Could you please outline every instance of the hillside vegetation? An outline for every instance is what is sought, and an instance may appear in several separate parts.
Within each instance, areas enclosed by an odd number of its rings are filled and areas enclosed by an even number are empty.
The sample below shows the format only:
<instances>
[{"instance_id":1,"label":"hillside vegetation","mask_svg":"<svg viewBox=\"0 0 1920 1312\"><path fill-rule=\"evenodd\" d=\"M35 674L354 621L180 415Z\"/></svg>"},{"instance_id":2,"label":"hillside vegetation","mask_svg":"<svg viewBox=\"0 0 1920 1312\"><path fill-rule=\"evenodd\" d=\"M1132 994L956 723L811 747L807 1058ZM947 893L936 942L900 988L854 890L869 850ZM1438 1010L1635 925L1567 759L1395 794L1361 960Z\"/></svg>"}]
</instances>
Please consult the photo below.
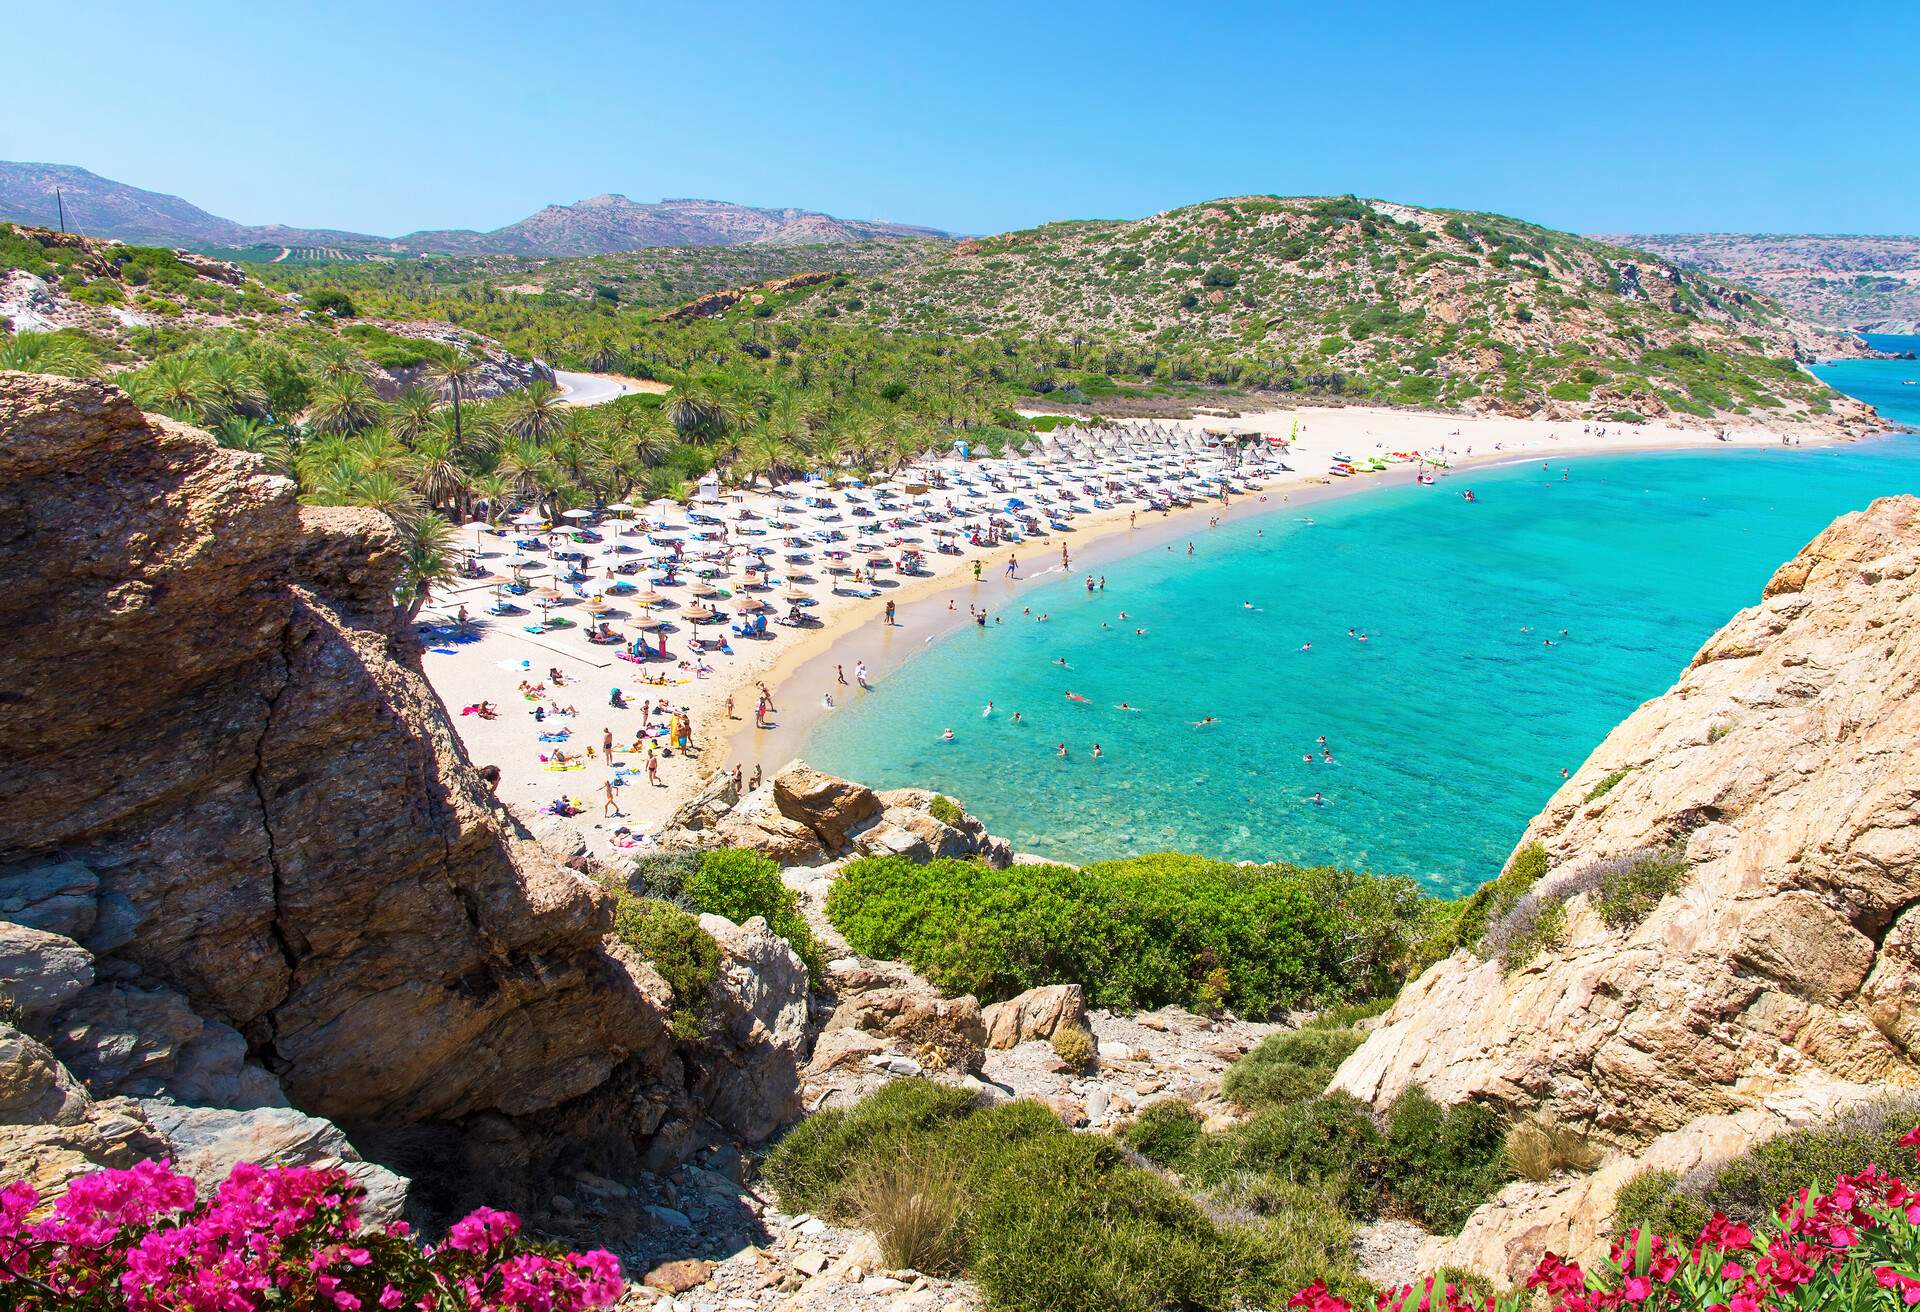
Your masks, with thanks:
<instances>
[{"instance_id":1,"label":"hillside vegetation","mask_svg":"<svg viewBox=\"0 0 1920 1312\"><path fill-rule=\"evenodd\" d=\"M1426 406L1471 406L1578 417L1824 413L1829 394L1794 363L1816 348L1844 351L1752 291L1635 252L1494 215L1425 209L1345 198L1245 197L1195 205L1135 222L1062 223L964 243L896 271L861 289L855 314L861 322L914 331L1043 335L1073 343L1088 366L1114 376L1149 373Z\"/></svg>"}]
</instances>

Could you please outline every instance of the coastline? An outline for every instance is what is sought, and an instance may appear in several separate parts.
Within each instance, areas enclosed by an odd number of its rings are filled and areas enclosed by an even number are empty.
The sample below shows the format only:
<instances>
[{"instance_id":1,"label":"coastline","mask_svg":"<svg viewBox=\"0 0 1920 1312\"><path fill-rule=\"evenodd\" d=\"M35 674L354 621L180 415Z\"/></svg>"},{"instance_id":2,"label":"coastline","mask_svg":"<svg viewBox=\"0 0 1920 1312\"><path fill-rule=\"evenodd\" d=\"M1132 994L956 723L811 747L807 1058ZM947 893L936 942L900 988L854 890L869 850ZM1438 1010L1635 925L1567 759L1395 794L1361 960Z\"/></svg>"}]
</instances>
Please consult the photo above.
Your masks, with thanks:
<instances>
[{"instance_id":1,"label":"coastline","mask_svg":"<svg viewBox=\"0 0 1920 1312\"><path fill-rule=\"evenodd\" d=\"M657 691L638 682L638 670L571 635L527 637L515 626L479 625L479 640L454 650L432 649L422 660L475 762L500 766L499 796L527 816L561 792L586 804L583 815L554 822L599 856L613 855L616 828L651 834L717 774L736 764L770 774L795 756L822 715L821 694L834 683L833 666L865 661L874 676L888 672L968 619L963 599L994 611L1018 595L1019 584L1001 578L1004 547L990 552L968 547L960 557L928 553L929 576L884 581L880 598L860 599L824 593L813 611L818 628L780 631L782 642L735 644L735 659L717 661L713 676L674 683ZM1025 581L1057 581L1061 542L1071 549L1075 574L1181 536L1212 517L1232 520L1414 481L1414 465L1336 481L1324 473L1335 451L1449 450L1439 492L1471 470L1537 459L1654 452L1778 448L1782 436L1766 429L1736 432L1723 442L1707 431L1662 425L1608 426L1604 438L1561 422L1355 408L1267 411L1230 418L1161 421L1161 426L1285 435L1299 424L1287 471L1263 480L1259 492L1144 517L1130 529L1127 506L1074 519L1072 531L1018 547ZM557 700L581 707L570 751L598 741L607 726L624 745L635 719L606 709L609 689L620 686L632 702L657 695L687 709L694 726L694 753L661 760L663 787L631 786L619 791L620 817L601 817L606 767L550 776L539 763L517 681L561 667L571 680ZM427 606L422 621L447 620L460 605L485 598L492 583L464 581ZM759 684L766 684L778 709L769 729L755 730L751 713ZM502 708L496 721L462 716L460 708L487 698ZM733 492L729 499L763 509L774 504L765 492ZM467 525L461 539L492 555L505 554ZM1797 445L1828 445L1857 439L1809 432ZM888 600L897 606L897 626L881 623ZM977 559L986 567L978 583L969 574Z\"/></svg>"}]
</instances>

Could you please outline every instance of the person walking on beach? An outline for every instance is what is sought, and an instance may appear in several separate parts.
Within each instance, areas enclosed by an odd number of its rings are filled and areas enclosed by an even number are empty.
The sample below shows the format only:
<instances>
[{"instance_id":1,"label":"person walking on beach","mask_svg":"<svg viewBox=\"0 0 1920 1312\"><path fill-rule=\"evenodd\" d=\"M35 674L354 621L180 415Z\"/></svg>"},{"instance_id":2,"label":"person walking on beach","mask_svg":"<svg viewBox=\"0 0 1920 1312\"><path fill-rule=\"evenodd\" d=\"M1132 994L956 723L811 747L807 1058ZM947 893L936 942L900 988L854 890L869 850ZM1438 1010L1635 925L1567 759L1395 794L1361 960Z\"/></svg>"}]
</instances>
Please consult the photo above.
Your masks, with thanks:
<instances>
[{"instance_id":1,"label":"person walking on beach","mask_svg":"<svg viewBox=\"0 0 1920 1312\"><path fill-rule=\"evenodd\" d=\"M619 816L623 814L620 809L616 799L614 782L610 779L604 785L605 802L603 808L603 817Z\"/></svg>"},{"instance_id":2,"label":"person walking on beach","mask_svg":"<svg viewBox=\"0 0 1920 1312\"><path fill-rule=\"evenodd\" d=\"M603 727L603 734L602 745L604 756L607 762L611 765L615 752L614 739L609 728Z\"/></svg>"},{"instance_id":3,"label":"person walking on beach","mask_svg":"<svg viewBox=\"0 0 1920 1312\"><path fill-rule=\"evenodd\" d=\"M972 563L972 570L975 581L980 582L982 573L982 564L980 560L976 559Z\"/></svg>"},{"instance_id":4,"label":"person walking on beach","mask_svg":"<svg viewBox=\"0 0 1920 1312\"><path fill-rule=\"evenodd\" d=\"M1061 547L1062 567L1064 572L1071 569L1070 554L1067 546L1064 542Z\"/></svg>"},{"instance_id":5,"label":"person walking on beach","mask_svg":"<svg viewBox=\"0 0 1920 1312\"><path fill-rule=\"evenodd\" d=\"M895 625L896 609L896 605L894 601L890 599L886 603L885 607L884 622L886 626L891 627Z\"/></svg>"},{"instance_id":6,"label":"person walking on beach","mask_svg":"<svg viewBox=\"0 0 1920 1312\"><path fill-rule=\"evenodd\" d=\"M650 786L657 787L663 787L658 775L658 752L650 748L646 763L646 771Z\"/></svg>"},{"instance_id":7,"label":"person walking on beach","mask_svg":"<svg viewBox=\"0 0 1920 1312\"><path fill-rule=\"evenodd\" d=\"M845 676L843 666L836 664L836 679L839 686L846 687L848 682Z\"/></svg>"},{"instance_id":8,"label":"person walking on beach","mask_svg":"<svg viewBox=\"0 0 1920 1312\"><path fill-rule=\"evenodd\" d=\"M867 672L864 661L856 661L855 681L861 688L870 690L870 685L867 678Z\"/></svg>"},{"instance_id":9,"label":"person walking on beach","mask_svg":"<svg viewBox=\"0 0 1920 1312\"><path fill-rule=\"evenodd\" d=\"M1019 577L1017 570L1017 561L1015 556L1010 553L1005 571L1005 577L1015 579Z\"/></svg>"}]
</instances>

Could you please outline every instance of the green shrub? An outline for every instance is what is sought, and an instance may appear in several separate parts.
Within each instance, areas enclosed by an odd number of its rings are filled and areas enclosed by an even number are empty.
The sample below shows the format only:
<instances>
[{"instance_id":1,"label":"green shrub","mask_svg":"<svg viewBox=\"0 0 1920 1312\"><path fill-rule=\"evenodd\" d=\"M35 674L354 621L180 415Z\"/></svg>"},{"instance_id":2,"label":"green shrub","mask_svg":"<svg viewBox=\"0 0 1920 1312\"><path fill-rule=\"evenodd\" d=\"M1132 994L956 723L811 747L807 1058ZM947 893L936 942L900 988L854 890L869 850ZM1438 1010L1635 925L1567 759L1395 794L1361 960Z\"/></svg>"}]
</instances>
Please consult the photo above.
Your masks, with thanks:
<instances>
[{"instance_id":1,"label":"green shrub","mask_svg":"<svg viewBox=\"0 0 1920 1312\"><path fill-rule=\"evenodd\" d=\"M1255 1110L1318 1098L1342 1061L1360 1046L1364 1036L1354 1029L1308 1029L1272 1035L1229 1068L1222 1086L1222 1095L1245 1109Z\"/></svg>"},{"instance_id":2,"label":"green shrub","mask_svg":"<svg viewBox=\"0 0 1920 1312\"><path fill-rule=\"evenodd\" d=\"M1385 1170L1382 1137L1368 1106L1345 1094L1332 1094L1264 1112L1223 1135L1223 1157L1199 1159L1210 1167L1217 1161L1231 1170L1256 1172L1297 1185L1312 1186L1351 1215L1372 1215L1377 1209Z\"/></svg>"},{"instance_id":3,"label":"green shrub","mask_svg":"<svg viewBox=\"0 0 1920 1312\"><path fill-rule=\"evenodd\" d=\"M1373 996L1394 989L1403 976L1415 925L1431 904L1409 881L1279 865L1245 867L1191 856L1160 854L1087 866L1021 865L998 871L980 862L946 858L920 864L896 857L865 858L847 865L828 897L826 913L859 953L909 962L944 990L996 1001L1045 983L1080 982L1095 1006L1134 1009L1177 1003L1204 1009L1219 1001L1242 1015L1267 1016L1284 1006L1345 995Z\"/></svg>"},{"instance_id":4,"label":"green shrub","mask_svg":"<svg viewBox=\"0 0 1920 1312\"><path fill-rule=\"evenodd\" d=\"M1073 1134L1037 1103L1018 1102L982 1109L963 1092L917 1080L895 1081L852 1108L819 1113L795 1127L767 1158L764 1171L785 1208L847 1221L886 1219L917 1236L943 1270L957 1266L978 1283L993 1306L1015 1312L1148 1312L1167 1307L1201 1310L1280 1305L1294 1290L1321 1273L1359 1293L1349 1259L1326 1242L1325 1213L1295 1226L1296 1235L1318 1235L1324 1250L1288 1254L1274 1224L1219 1224L1171 1182L1129 1164L1119 1146L1103 1136ZM902 1164L938 1163L940 1197L927 1197L933 1182ZM909 1236L895 1233L893 1240L904 1250Z\"/></svg>"},{"instance_id":5,"label":"green shrub","mask_svg":"<svg viewBox=\"0 0 1920 1312\"><path fill-rule=\"evenodd\" d=\"M952 799L942 795L935 795L928 807L929 814L935 819L951 826L959 826L966 820L966 814L963 808Z\"/></svg>"},{"instance_id":6,"label":"green shrub","mask_svg":"<svg viewBox=\"0 0 1920 1312\"><path fill-rule=\"evenodd\" d=\"M1430 1230L1454 1234L1471 1211L1492 1196L1511 1175L1503 1151L1504 1132L1499 1117L1479 1103L1463 1103L1443 1108L1416 1085L1403 1092L1388 1109L1384 1145L1385 1207L1412 1217Z\"/></svg>"},{"instance_id":7,"label":"green shrub","mask_svg":"<svg viewBox=\"0 0 1920 1312\"><path fill-rule=\"evenodd\" d=\"M751 849L725 848L702 853L697 869L683 880L682 894L688 904L700 911L723 916L739 924L758 915L765 920L770 929L788 942L815 980L825 977L825 956L798 906L798 895L781 882L779 865Z\"/></svg>"},{"instance_id":8,"label":"green shrub","mask_svg":"<svg viewBox=\"0 0 1920 1312\"><path fill-rule=\"evenodd\" d=\"M671 989L674 1003L669 1028L676 1039L691 1040L701 1036L707 998L718 976L720 953L717 942L701 928L696 917L669 903L638 897L625 889L614 888L616 903L614 933L620 940L654 966Z\"/></svg>"},{"instance_id":9,"label":"green shrub","mask_svg":"<svg viewBox=\"0 0 1920 1312\"><path fill-rule=\"evenodd\" d=\"M1585 800L1590 803L1606 795L1630 774L1633 767L1623 767L1608 774L1590 789Z\"/></svg>"},{"instance_id":10,"label":"green shrub","mask_svg":"<svg viewBox=\"0 0 1920 1312\"><path fill-rule=\"evenodd\" d=\"M1368 1001L1341 1004L1325 1009L1307 1021L1304 1028L1312 1030L1325 1029L1353 1029L1361 1021L1382 1015L1391 1008L1395 999L1389 995Z\"/></svg>"},{"instance_id":11,"label":"green shrub","mask_svg":"<svg viewBox=\"0 0 1920 1312\"><path fill-rule=\"evenodd\" d=\"M1605 867L1600 874L1595 900L1602 919L1612 929L1626 929L1638 924L1666 897L1681 888L1692 872L1682 845L1675 843L1663 849L1639 852Z\"/></svg>"},{"instance_id":12,"label":"green shrub","mask_svg":"<svg viewBox=\"0 0 1920 1312\"><path fill-rule=\"evenodd\" d=\"M1540 952L1560 947L1565 941L1568 916L1565 901L1559 898L1540 898L1520 904L1502 923L1505 932L1495 946L1504 971L1511 972L1527 966Z\"/></svg>"},{"instance_id":13,"label":"green shrub","mask_svg":"<svg viewBox=\"0 0 1920 1312\"><path fill-rule=\"evenodd\" d=\"M701 855L697 851L662 853L636 858L632 864L628 881L629 889L638 896L687 906L684 895L686 881L698 871Z\"/></svg>"},{"instance_id":14,"label":"green shrub","mask_svg":"<svg viewBox=\"0 0 1920 1312\"><path fill-rule=\"evenodd\" d=\"M1143 1109L1123 1135L1124 1142L1143 1157L1159 1165L1172 1167L1185 1158L1202 1138L1202 1119L1192 1105L1177 1099L1165 1099Z\"/></svg>"},{"instance_id":15,"label":"green shrub","mask_svg":"<svg viewBox=\"0 0 1920 1312\"><path fill-rule=\"evenodd\" d=\"M1691 1239L1697 1236L1713 1212L1699 1197L1681 1188L1681 1177L1677 1172L1648 1169L1635 1174L1622 1188L1616 1200L1615 1228L1623 1230L1636 1227L1658 1234Z\"/></svg>"}]
</instances>

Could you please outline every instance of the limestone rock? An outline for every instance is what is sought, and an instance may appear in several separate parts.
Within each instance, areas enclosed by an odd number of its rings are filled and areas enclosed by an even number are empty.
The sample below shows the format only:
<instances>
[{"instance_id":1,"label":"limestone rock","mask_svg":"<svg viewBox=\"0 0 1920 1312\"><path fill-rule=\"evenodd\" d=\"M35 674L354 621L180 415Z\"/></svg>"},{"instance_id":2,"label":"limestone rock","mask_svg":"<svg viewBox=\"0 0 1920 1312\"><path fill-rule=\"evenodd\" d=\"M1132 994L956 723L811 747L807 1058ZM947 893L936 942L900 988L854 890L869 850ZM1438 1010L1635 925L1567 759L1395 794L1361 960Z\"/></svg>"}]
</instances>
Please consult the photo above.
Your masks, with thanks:
<instances>
[{"instance_id":1,"label":"limestone rock","mask_svg":"<svg viewBox=\"0 0 1920 1312\"><path fill-rule=\"evenodd\" d=\"M1674 688L1642 706L1612 732L1532 823L1521 841L1543 843L1558 879L1573 879L1588 865L1656 847L1685 852L1688 880L1631 929L1609 928L1583 892L1570 899L1566 942L1509 973L1464 951L1424 972L1338 1072L1333 1086L1381 1106L1415 1082L1443 1102L1481 1100L1513 1116L1540 1113L1617 1147L1628 1161L1698 1141L1710 1126L1741 1124L1815 1088L1828 1108L1876 1086L1915 1084L1920 925L1910 919L1920 899L1920 499L1895 496L1837 520L1773 577L1762 598L1709 639ZM1575 1255L1608 1184L1599 1178L1475 1216L1468 1266L1498 1250L1533 1254L1542 1242ZM1595 798L1595 784L1622 770L1616 785Z\"/></svg>"},{"instance_id":2,"label":"limestone rock","mask_svg":"<svg viewBox=\"0 0 1920 1312\"><path fill-rule=\"evenodd\" d=\"M946 999L911 987L863 992L842 1002L825 1024L821 1042L834 1031L850 1029L881 1036L908 1050L922 1065L933 1068L978 1073L983 1064L986 1031L976 999L969 995Z\"/></svg>"},{"instance_id":3,"label":"limestone rock","mask_svg":"<svg viewBox=\"0 0 1920 1312\"><path fill-rule=\"evenodd\" d=\"M376 1225L398 1218L405 1204L408 1182L385 1168L363 1161L337 1126L287 1107L235 1110L183 1107L159 1101L144 1101L139 1104L149 1126L165 1139L176 1170L194 1178L204 1198L241 1162L340 1168L367 1191L362 1207L363 1222Z\"/></svg>"},{"instance_id":4,"label":"limestone rock","mask_svg":"<svg viewBox=\"0 0 1920 1312\"><path fill-rule=\"evenodd\" d=\"M63 1195L72 1179L105 1168L127 1168L142 1160L167 1157L169 1145L148 1124L138 1104L129 1099L117 1098L86 1103L82 1117L65 1123L0 1124L0 1161L5 1161L7 1182L23 1181L34 1188L44 1206Z\"/></svg>"},{"instance_id":5,"label":"limestone rock","mask_svg":"<svg viewBox=\"0 0 1920 1312\"><path fill-rule=\"evenodd\" d=\"M988 1006L981 1014L987 1031L986 1046L992 1049L1008 1049L1028 1039L1049 1039L1063 1025L1089 1028L1083 990L1077 983L1036 987L1006 1001Z\"/></svg>"}]
</instances>

